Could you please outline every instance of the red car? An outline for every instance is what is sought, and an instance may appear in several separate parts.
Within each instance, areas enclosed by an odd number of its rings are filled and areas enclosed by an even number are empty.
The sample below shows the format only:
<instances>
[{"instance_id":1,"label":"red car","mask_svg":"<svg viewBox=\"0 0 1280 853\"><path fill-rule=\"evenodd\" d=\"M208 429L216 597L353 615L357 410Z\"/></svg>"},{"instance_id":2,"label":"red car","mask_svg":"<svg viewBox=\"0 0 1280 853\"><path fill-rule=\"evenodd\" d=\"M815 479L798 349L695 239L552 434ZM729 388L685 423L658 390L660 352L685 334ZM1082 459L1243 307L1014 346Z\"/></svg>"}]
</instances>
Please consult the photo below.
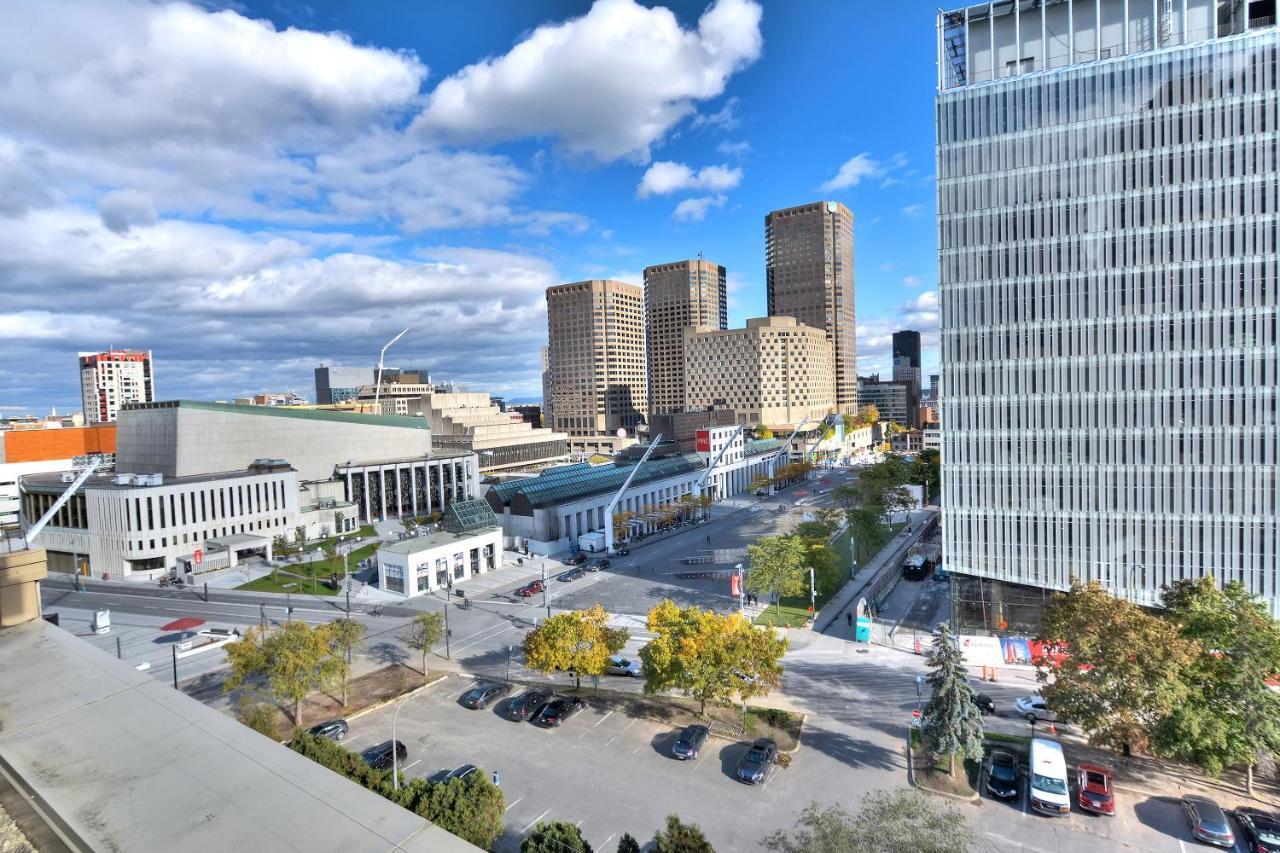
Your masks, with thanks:
<instances>
[{"instance_id":1,"label":"red car","mask_svg":"<svg viewBox=\"0 0 1280 853\"><path fill-rule=\"evenodd\" d=\"M1080 764L1078 768L1078 804L1081 809L1098 814L1113 816L1115 812L1114 790L1110 771L1100 766L1089 764Z\"/></svg>"},{"instance_id":2,"label":"red car","mask_svg":"<svg viewBox=\"0 0 1280 853\"><path fill-rule=\"evenodd\" d=\"M543 583L539 580L535 580L519 588L514 593L520 597L531 597L543 591Z\"/></svg>"}]
</instances>

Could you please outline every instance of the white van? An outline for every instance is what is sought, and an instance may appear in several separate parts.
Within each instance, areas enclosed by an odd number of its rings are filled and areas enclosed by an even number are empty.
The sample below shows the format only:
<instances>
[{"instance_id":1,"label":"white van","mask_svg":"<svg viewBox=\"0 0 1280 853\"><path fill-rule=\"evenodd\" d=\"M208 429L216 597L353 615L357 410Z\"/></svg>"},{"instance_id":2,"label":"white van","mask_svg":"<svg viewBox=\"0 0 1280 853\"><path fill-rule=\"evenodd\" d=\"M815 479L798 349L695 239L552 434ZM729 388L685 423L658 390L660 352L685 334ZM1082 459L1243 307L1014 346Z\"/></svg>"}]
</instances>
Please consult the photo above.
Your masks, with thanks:
<instances>
[{"instance_id":1,"label":"white van","mask_svg":"<svg viewBox=\"0 0 1280 853\"><path fill-rule=\"evenodd\" d=\"M1043 814L1058 816L1069 815L1071 810L1066 764L1061 745L1057 742L1041 738L1031 740L1030 759L1029 805Z\"/></svg>"}]
</instances>

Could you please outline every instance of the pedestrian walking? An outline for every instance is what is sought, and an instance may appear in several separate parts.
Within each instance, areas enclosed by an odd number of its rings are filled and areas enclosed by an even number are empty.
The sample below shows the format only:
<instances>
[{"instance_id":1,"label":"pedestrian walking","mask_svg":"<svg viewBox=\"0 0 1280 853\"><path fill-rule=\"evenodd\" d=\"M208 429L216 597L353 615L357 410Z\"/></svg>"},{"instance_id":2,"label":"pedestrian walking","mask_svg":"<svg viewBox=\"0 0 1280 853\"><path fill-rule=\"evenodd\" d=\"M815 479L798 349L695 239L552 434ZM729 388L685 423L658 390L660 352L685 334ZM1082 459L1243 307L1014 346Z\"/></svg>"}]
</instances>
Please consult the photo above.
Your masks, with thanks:
<instances>
[{"instance_id":1,"label":"pedestrian walking","mask_svg":"<svg viewBox=\"0 0 1280 853\"><path fill-rule=\"evenodd\" d=\"M492 781L495 786L500 787L500 779L499 772L495 770L492 774Z\"/></svg>"},{"instance_id":2,"label":"pedestrian walking","mask_svg":"<svg viewBox=\"0 0 1280 853\"><path fill-rule=\"evenodd\" d=\"M852 612L846 612L846 617L849 627L852 627Z\"/></svg>"}]
</instances>

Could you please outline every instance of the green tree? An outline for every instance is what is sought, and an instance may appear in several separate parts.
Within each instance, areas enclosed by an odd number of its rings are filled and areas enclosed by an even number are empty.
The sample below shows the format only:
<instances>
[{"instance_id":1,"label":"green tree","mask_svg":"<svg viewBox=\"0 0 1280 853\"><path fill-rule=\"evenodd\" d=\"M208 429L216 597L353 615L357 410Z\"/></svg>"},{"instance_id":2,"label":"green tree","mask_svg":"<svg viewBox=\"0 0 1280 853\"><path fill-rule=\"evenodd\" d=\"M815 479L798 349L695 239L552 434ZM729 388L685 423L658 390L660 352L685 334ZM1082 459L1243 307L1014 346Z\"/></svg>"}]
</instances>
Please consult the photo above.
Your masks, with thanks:
<instances>
[{"instance_id":1,"label":"green tree","mask_svg":"<svg viewBox=\"0 0 1280 853\"><path fill-rule=\"evenodd\" d=\"M1042 695L1059 716L1079 724L1093 744L1117 750L1150 749L1154 728L1180 705L1193 700L1199 702L1199 688L1193 690L1186 677L1199 652L1198 644L1183 637L1176 626L1108 593L1096 580L1085 584L1075 579L1068 593L1055 594L1043 612L1040 639L1064 654L1064 660L1053 673L1042 667L1038 672Z\"/></svg>"},{"instance_id":2,"label":"green tree","mask_svg":"<svg viewBox=\"0 0 1280 853\"><path fill-rule=\"evenodd\" d=\"M366 629L362 623L348 617L344 617L333 621L329 626L330 634L334 645L335 651L347 665L342 680L342 705L346 705L348 697L348 690L350 679L350 667L354 651L362 644Z\"/></svg>"},{"instance_id":3,"label":"green tree","mask_svg":"<svg viewBox=\"0 0 1280 853\"><path fill-rule=\"evenodd\" d=\"M983 750L983 724L978 706L973 700L974 691L969 684L963 655L947 623L939 623L926 661L931 673L925 678L931 689L931 696L924 708L921 721L921 736L924 747L930 755L949 758L949 774L954 776L955 755L959 754L970 759L982 758Z\"/></svg>"},{"instance_id":4,"label":"green tree","mask_svg":"<svg viewBox=\"0 0 1280 853\"><path fill-rule=\"evenodd\" d=\"M299 554L303 553L307 541L306 528L304 525L299 525L295 527L295 543Z\"/></svg>"},{"instance_id":5,"label":"green tree","mask_svg":"<svg viewBox=\"0 0 1280 853\"><path fill-rule=\"evenodd\" d=\"M781 660L788 646L787 640L771 630L754 627L738 613L720 614L694 606L681 608L669 600L664 600L648 612L647 627L654 636L641 650L646 694L652 695L669 690L677 690L699 701L703 715L708 703L726 705L736 696L743 700L765 694L779 685L782 671Z\"/></svg>"},{"instance_id":6,"label":"green tree","mask_svg":"<svg viewBox=\"0 0 1280 853\"><path fill-rule=\"evenodd\" d=\"M437 612L417 613L409 627L409 632L404 638L407 645L421 654L422 665L421 667L425 681L428 676L427 663L427 656L431 649L443 639L445 630L443 616Z\"/></svg>"},{"instance_id":7,"label":"green tree","mask_svg":"<svg viewBox=\"0 0 1280 853\"><path fill-rule=\"evenodd\" d=\"M756 440L764 440L774 438L774 432L769 427L764 424L760 424L756 426L753 433Z\"/></svg>"},{"instance_id":8,"label":"green tree","mask_svg":"<svg viewBox=\"0 0 1280 853\"><path fill-rule=\"evenodd\" d=\"M716 853L697 825L684 823L674 814L668 816L664 830L659 832L655 839L655 853Z\"/></svg>"},{"instance_id":9,"label":"green tree","mask_svg":"<svg viewBox=\"0 0 1280 853\"><path fill-rule=\"evenodd\" d=\"M912 788L875 791L864 796L855 815L838 806L822 808L816 801L800 812L793 832L778 830L763 840L766 849L780 853L969 853L978 841L965 812Z\"/></svg>"},{"instance_id":10,"label":"green tree","mask_svg":"<svg viewBox=\"0 0 1280 853\"><path fill-rule=\"evenodd\" d=\"M869 404L860 408L858 412L858 416L864 425L873 425L879 422L880 418L878 407L873 404Z\"/></svg>"},{"instance_id":11,"label":"green tree","mask_svg":"<svg viewBox=\"0 0 1280 853\"><path fill-rule=\"evenodd\" d=\"M343 515L341 511L334 511L333 516L333 530L337 533L345 532L345 527Z\"/></svg>"},{"instance_id":12,"label":"green tree","mask_svg":"<svg viewBox=\"0 0 1280 853\"><path fill-rule=\"evenodd\" d=\"M291 549L287 539L283 534L277 534L272 540L272 553L273 557L280 557L287 556Z\"/></svg>"},{"instance_id":13,"label":"green tree","mask_svg":"<svg viewBox=\"0 0 1280 853\"><path fill-rule=\"evenodd\" d=\"M1199 646L1189 669L1189 681L1196 686L1196 701L1178 703L1157 727L1155 741L1158 752L1192 761L1214 777L1230 766L1245 766L1247 792L1253 796L1253 770L1261 753L1280 753L1280 697L1266 685L1267 679L1280 672L1280 623L1271 617L1264 603L1251 597L1242 583L1233 580L1220 590L1211 575L1197 580L1179 580L1163 592L1164 617L1178 628L1183 637Z\"/></svg>"},{"instance_id":14,"label":"green tree","mask_svg":"<svg viewBox=\"0 0 1280 853\"><path fill-rule=\"evenodd\" d=\"M505 798L501 788L493 784L481 769L464 778L451 780L446 783L428 783L423 793L412 807L415 812L440 827L484 850L491 849L502 833Z\"/></svg>"},{"instance_id":15,"label":"green tree","mask_svg":"<svg viewBox=\"0 0 1280 853\"><path fill-rule=\"evenodd\" d=\"M761 537L753 544L748 546L749 567L746 578L746 589L757 594L770 594L774 596L776 612L780 614L780 598L785 595L800 595L805 589L805 545L800 537L792 535Z\"/></svg>"},{"instance_id":16,"label":"green tree","mask_svg":"<svg viewBox=\"0 0 1280 853\"><path fill-rule=\"evenodd\" d=\"M404 515L399 518L405 533L412 533L416 526L416 519L412 516L408 515Z\"/></svg>"},{"instance_id":17,"label":"green tree","mask_svg":"<svg viewBox=\"0 0 1280 853\"><path fill-rule=\"evenodd\" d=\"M547 673L565 670L573 672L576 688L580 688L582 675L595 676L604 675L610 658L623 649L630 634L624 629L611 628L608 624L608 614L598 602L590 609L557 614L545 620L536 628L526 634L523 646L526 663L530 668Z\"/></svg>"},{"instance_id":18,"label":"green tree","mask_svg":"<svg viewBox=\"0 0 1280 853\"><path fill-rule=\"evenodd\" d=\"M752 493L760 491L766 490L772 486L773 482L772 478L764 475L756 475L748 485L748 491Z\"/></svg>"},{"instance_id":19,"label":"green tree","mask_svg":"<svg viewBox=\"0 0 1280 853\"><path fill-rule=\"evenodd\" d=\"M311 626L303 622L289 622L265 634L258 628L249 628L243 639L224 646L231 670L224 682L223 693L233 691L251 679L265 679L269 691L276 700L291 703L293 723L301 725L301 702L314 691L330 689L340 683L345 673L345 661L335 654L329 625Z\"/></svg>"},{"instance_id":20,"label":"green tree","mask_svg":"<svg viewBox=\"0 0 1280 853\"><path fill-rule=\"evenodd\" d=\"M616 853L641 853L641 847L637 840L628 833L623 833L618 844Z\"/></svg>"},{"instance_id":21,"label":"green tree","mask_svg":"<svg viewBox=\"0 0 1280 853\"><path fill-rule=\"evenodd\" d=\"M572 823L561 821L543 822L539 821L531 834L521 844L520 853L592 853L592 849L577 826Z\"/></svg>"},{"instance_id":22,"label":"green tree","mask_svg":"<svg viewBox=\"0 0 1280 853\"><path fill-rule=\"evenodd\" d=\"M247 689L242 691L237 704L236 715L237 720L248 727L273 740L278 740L276 725L276 708L260 700L257 691Z\"/></svg>"}]
</instances>

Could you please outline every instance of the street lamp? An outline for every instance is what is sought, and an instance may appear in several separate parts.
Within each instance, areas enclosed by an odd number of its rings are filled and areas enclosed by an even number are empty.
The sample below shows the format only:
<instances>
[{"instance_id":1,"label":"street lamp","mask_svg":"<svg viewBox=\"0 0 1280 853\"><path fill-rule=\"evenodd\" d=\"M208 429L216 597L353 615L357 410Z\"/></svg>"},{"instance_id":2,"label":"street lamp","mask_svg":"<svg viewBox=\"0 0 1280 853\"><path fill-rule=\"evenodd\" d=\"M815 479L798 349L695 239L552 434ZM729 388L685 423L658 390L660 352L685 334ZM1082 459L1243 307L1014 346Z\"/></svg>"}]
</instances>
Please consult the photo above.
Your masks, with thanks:
<instances>
[{"instance_id":1,"label":"street lamp","mask_svg":"<svg viewBox=\"0 0 1280 853\"><path fill-rule=\"evenodd\" d=\"M391 747L393 762L393 790L399 790L398 755L396 733L396 724L399 712L405 707L415 694L411 694L402 701L398 705L393 713L392 724L392 742Z\"/></svg>"},{"instance_id":2,"label":"street lamp","mask_svg":"<svg viewBox=\"0 0 1280 853\"><path fill-rule=\"evenodd\" d=\"M378 404L380 396L381 380L383 371L385 351L407 333L408 327L394 337L383 346L380 352L375 387L375 413L379 413Z\"/></svg>"}]
</instances>

